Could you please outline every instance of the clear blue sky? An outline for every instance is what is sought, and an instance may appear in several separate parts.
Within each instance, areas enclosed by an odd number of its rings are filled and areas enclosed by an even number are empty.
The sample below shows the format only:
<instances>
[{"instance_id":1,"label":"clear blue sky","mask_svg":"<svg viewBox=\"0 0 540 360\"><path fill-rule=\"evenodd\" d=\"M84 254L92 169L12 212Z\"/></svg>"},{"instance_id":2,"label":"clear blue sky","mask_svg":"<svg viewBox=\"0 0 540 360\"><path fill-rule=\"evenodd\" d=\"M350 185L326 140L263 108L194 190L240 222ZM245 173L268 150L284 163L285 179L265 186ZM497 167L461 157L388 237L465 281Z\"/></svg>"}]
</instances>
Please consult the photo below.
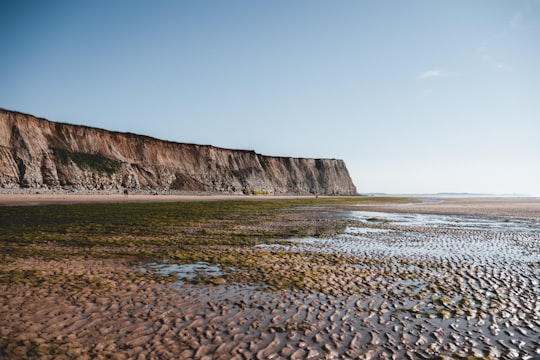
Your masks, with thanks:
<instances>
[{"instance_id":1,"label":"clear blue sky","mask_svg":"<svg viewBox=\"0 0 540 360\"><path fill-rule=\"evenodd\" d=\"M29 1L7 0L0 4L0 107L28 113L53 120L149 135L161 139L252 150L269 155L344 159L359 192L416 193L449 192L523 193L540 195L540 0L372 1L164 1Z\"/></svg>"}]
</instances>

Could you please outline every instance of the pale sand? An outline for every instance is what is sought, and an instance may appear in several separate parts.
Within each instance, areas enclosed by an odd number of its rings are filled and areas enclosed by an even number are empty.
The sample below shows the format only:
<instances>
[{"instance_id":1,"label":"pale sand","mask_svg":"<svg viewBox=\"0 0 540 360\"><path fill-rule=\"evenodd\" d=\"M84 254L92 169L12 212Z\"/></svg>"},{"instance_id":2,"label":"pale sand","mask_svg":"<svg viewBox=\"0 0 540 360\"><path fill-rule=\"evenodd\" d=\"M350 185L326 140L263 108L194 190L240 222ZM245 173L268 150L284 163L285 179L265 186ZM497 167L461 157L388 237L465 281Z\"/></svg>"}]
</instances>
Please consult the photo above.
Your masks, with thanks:
<instances>
[{"instance_id":1,"label":"pale sand","mask_svg":"<svg viewBox=\"0 0 540 360\"><path fill-rule=\"evenodd\" d=\"M540 219L540 198L433 198L429 199L423 198L416 198L421 202L412 204L403 204L396 205L390 204L382 206L357 206L358 209L362 208L368 211L396 212L415 213L440 214L474 215L487 216L517 217L534 218Z\"/></svg>"},{"instance_id":2,"label":"pale sand","mask_svg":"<svg viewBox=\"0 0 540 360\"><path fill-rule=\"evenodd\" d=\"M58 275L58 282L35 288L16 284L0 286L0 337L18 339L13 346L29 347L28 342L42 351L54 343L56 353L49 357L116 358L238 359L374 359L429 358L439 354L499 358L516 358L540 354L540 298L539 269L518 261L479 256L472 252L466 256L451 253L447 256L410 258L384 254L357 253L357 264L345 264L336 271L322 271L318 284L307 284L309 291L266 292L244 285L196 286L159 283L137 275L140 270L115 260L84 259L63 261L20 260L15 263L3 265L3 270L38 270L46 274ZM540 201L536 199L449 199L439 204L362 207L368 210L508 216L540 220ZM455 229L433 230L420 228L406 231L390 240L396 248L434 239L452 247L454 238L500 247L503 253L507 247L520 246L534 254L540 253L540 237L536 234L494 234L481 231ZM69 195L68 204L77 200L92 201L88 195ZM311 271L316 264L299 262L297 271ZM17 196L19 205L36 203L32 195L24 202ZM136 201L153 201L159 197L145 196Z\"/></svg>"},{"instance_id":3,"label":"pale sand","mask_svg":"<svg viewBox=\"0 0 540 360\"><path fill-rule=\"evenodd\" d=\"M127 196L119 194L85 194L69 193L47 194L18 194L0 193L0 205L21 205L19 206L30 205L65 204L88 203L134 203L157 202L207 201L232 200L263 200L280 199L303 198L312 198L315 196L275 195L240 195L230 194L222 195L218 194L204 195L161 195L131 194Z\"/></svg>"}]
</instances>

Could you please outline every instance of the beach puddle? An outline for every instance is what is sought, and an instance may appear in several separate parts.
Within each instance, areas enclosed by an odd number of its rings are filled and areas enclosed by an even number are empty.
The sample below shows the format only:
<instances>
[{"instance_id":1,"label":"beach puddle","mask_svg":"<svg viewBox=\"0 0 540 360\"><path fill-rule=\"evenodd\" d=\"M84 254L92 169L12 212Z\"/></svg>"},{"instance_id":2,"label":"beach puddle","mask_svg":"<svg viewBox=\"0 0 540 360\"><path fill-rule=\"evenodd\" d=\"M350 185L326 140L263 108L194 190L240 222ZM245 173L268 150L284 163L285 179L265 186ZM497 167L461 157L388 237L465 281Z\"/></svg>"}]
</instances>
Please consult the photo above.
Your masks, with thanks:
<instances>
[{"instance_id":1,"label":"beach puddle","mask_svg":"<svg viewBox=\"0 0 540 360\"><path fill-rule=\"evenodd\" d=\"M188 264L176 264L165 261L160 263L152 263L147 265L142 269L148 268L158 272L160 275L165 276L175 275L178 279L175 283L180 286L185 284L186 280L190 280L221 276L223 275L220 265L212 265L205 262L200 262Z\"/></svg>"},{"instance_id":2,"label":"beach puddle","mask_svg":"<svg viewBox=\"0 0 540 360\"><path fill-rule=\"evenodd\" d=\"M345 230L345 234L350 235L360 235L374 233L388 233L393 231L394 230L377 228L364 227L360 227L348 226Z\"/></svg>"}]
</instances>

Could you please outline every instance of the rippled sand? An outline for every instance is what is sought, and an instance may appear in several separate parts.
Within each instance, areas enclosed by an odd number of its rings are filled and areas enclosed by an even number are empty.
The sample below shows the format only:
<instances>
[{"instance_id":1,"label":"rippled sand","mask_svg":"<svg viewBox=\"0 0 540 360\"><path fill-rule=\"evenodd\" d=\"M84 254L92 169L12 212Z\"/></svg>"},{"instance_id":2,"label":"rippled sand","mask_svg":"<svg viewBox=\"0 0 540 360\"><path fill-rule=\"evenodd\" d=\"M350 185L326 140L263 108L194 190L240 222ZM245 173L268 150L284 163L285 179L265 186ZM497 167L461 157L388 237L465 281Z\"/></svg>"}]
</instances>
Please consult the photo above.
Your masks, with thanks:
<instances>
[{"instance_id":1,"label":"rippled sand","mask_svg":"<svg viewBox=\"0 0 540 360\"><path fill-rule=\"evenodd\" d=\"M440 356L504 358L529 358L540 355L540 231L538 209L529 203L523 212L495 206L491 210L484 204L458 210L458 206L445 209L440 204L399 207L399 211L420 211L414 206L430 206L429 212L448 215L395 214L391 207L341 210L336 216L349 219L351 224L345 233L333 238L291 240L289 244L255 248L246 251L274 251L278 249L290 252L337 253L347 256L347 262L324 271L317 267L321 277L305 286L306 290L268 291L248 284L197 285L181 282L173 284L162 283L126 276L141 270L110 260L72 260L68 262L21 260L11 267L21 269L44 269L79 276L87 282L97 278L102 284L100 292L86 290L83 284L57 284L37 289L24 286L2 287L0 335L26 334L27 340L38 347L53 343L65 354L102 358L257 359L413 359ZM162 264L149 264L146 269L180 272L180 277L205 270L204 265L170 268ZM297 264L295 271L312 271L317 264L307 261ZM208 271L218 272L220 268L208 267Z\"/></svg>"},{"instance_id":2,"label":"rippled sand","mask_svg":"<svg viewBox=\"0 0 540 360\"><path fill-rule=\"evenodd\" d=\"M412 352L425 357L454 353L461 357L471 356L506 357L525 357L540 354L540 227L535 220L506 220L474 216L405 214L353 211L347 215L359 221L357 226L348 228L347 234L331 239L299 239L284 247L291 251L336 252L358 257L358 265L349 267L345 274L363 270L365 277L344 276L337 279L344 290L338 298L342 307L339 314L369 321L353 321L351 333L369 333L372 339L378 339L376 346L365 338L361 346L365 350L398 358L406 356ZM376 289L359 297L346 293L351 283L360 288ZM360 304L359 309L350 306Z\"/></svg>"}]
</instances>

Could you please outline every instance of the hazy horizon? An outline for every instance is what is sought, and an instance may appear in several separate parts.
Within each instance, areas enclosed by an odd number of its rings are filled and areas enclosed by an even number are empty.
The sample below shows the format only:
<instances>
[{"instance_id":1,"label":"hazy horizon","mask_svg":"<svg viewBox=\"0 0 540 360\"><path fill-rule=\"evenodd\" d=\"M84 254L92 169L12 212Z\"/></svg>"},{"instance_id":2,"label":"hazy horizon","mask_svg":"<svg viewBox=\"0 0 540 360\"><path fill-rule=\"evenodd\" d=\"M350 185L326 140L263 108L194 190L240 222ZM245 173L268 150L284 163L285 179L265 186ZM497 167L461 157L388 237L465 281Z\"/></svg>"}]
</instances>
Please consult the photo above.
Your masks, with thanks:
<instances>
[{"instance_id":1,"label":"hazy horizon","mask_svg":"<svg viewBox=\"0 0 540 360\"><path fill-rule=\"evenodd\" d=\"M407 2L345 1L337 3L314 1L255 3L244 1L176 2L109 1L76 2L57 0L49 1L2 2L0 6L0 43L4 52L0 61L0 107L52 120L150 136L164 140L246 150L273 156L344 159L359 193L416 194L451 193L490 194L518 194L540 196L540 101L540 0L427 2L418 0Z\"/></svg>"}]
</instances>

